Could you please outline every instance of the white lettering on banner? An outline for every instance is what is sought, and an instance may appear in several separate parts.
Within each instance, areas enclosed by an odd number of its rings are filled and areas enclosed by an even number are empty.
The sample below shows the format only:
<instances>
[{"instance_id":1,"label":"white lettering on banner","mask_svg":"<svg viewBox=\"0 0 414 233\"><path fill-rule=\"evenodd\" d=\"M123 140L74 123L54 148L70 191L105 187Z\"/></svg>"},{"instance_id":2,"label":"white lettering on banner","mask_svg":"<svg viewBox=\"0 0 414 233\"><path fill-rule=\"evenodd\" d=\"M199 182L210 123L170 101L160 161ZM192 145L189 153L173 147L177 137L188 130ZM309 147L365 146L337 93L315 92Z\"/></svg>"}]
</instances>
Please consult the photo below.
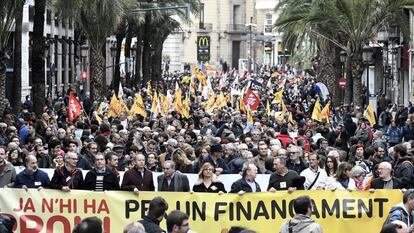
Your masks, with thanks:
<instances>
[{"instance_id":1,"label":"white lettering on banner","mask_svg":"<svg viewBox=\"0 0 414 233\"><path fill-rule=\"evenodd\" d=\"M218 177L220 181L224 184L226 191L230 192L232 183L236 181L241 178L241 175L237 174L223 174ZM263 192L267 191L267 188L270 176L269 174L257 174L256 181L259 184L262 191ZM191 189L198 178L198 174L186 174L188 178L190 187ZM154 184L157 190L158 185L157 184L157 177L163 173L160 172L153 172L153 176ZM39 170L41 170L47 173L50 179L52 179L54 173L54 169L43 169L43 168ZM17 174L25 169L24 168L24 167L15 167ZM125 172L121 171L120 170L120 183L121 185L124 173ZM82 170L83 176L85 177L88 171L89 170Z\"/></svg>"}]
</instances>

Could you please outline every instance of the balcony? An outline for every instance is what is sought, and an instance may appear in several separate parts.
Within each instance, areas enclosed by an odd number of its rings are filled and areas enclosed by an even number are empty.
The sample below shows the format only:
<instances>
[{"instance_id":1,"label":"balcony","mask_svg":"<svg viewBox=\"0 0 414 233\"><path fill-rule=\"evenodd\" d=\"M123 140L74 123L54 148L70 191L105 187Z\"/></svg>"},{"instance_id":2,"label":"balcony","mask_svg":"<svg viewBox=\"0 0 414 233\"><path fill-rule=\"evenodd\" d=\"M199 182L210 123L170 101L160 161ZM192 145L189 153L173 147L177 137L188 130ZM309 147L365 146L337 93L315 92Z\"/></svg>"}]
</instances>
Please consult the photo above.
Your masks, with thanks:
<instances>
[{"instance_id":1,"label":"balcony","mask_svg":"<svg viewBox=\"0 0 414 233\"><path fill-rule=\"evenodd\" d=\"M211 23L199 23L198 33L199 32L212 32L213 28L213 24Z\"/></svg>"},{"instance_id":2,"label":"balcony","mask_svg":"<svg viewBox=\"0 0 414 233\"><path fill-rule=\"evenodd\" d=\"M228 24L227 27L227 33L248 33L249 31L249 27L248 27L244 24Z\"/></svg>"}]
</instances>

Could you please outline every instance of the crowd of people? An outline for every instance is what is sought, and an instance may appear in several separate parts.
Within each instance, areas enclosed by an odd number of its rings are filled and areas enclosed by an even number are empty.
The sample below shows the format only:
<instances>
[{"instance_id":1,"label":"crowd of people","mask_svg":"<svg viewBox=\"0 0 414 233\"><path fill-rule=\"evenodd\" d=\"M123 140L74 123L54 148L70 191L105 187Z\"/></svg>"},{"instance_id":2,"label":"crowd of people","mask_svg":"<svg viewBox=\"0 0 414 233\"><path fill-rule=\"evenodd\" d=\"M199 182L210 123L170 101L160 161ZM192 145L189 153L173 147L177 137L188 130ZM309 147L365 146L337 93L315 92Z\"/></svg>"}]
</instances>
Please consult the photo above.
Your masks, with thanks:
<instances>
[{"instance_id":1,"label":"crowd of people","mask_svg":"<svg viewBox=\"0 0 414 233\"><path fill-rule=\"evenodd\" d=\"M50 188L65 191L80 189L99 191L109 190L146 191L237 193L286 190L290 192L297 190L360 190L373 192L377 189L409 189L414 187L414 168L413 164L414 142L414 108L410 105L397 107L381 95L377 111L377 121L374 126L363 115L363 110L356 106L332 106L329 94L321 92L316 79L306 74L299 74L289 67L272 69L265 67L255 75L233 71L222 74L204 72L196 70L192 73L174 74L170 80L151 84L141 89L146 114L131 114L128 110L134 103L134 95L136 91L124 88L121 100L128 107L114 116L108 116L111 107L110 98L102 103L92 102L87 94L79 93L78 98L82 103L85 114L72 121L67 120L69 93L48 103L40 117L32 112L32 102L28 96L19 115L13 115L6 109L0 125L0 187L31 188ZM316 102L331 105L328 117L318 121L311 118ZM153 110L154 92L163 93L169 101L167 112ZM249 103L242 99L247 89L253 90L261 101L257 109L245 108ZM242 178L234 181L230 190L226 190L220 179L221 174L241 174ZM188 114L177 108L175 96L178 87L183 94L181 101L185 99L189 104ZM267 190L262 190L255 180L257 174L270 174ZM198 179L191 188L187 177L188 172L198 174ZM55 168L52 179L41 168ZM154 185L154 172L162 172L157 178L158 186ZM217 103L220 95L225 96L225 103ZM15 167L24 167L23 171L16 175ZM82 176L82 170L88 170L86 176ZM120 181L120 171L126 172ZM278 98L274 93L284 93ZM210 100L213 95L216 102Z\"/></svg>"}]
</instances>

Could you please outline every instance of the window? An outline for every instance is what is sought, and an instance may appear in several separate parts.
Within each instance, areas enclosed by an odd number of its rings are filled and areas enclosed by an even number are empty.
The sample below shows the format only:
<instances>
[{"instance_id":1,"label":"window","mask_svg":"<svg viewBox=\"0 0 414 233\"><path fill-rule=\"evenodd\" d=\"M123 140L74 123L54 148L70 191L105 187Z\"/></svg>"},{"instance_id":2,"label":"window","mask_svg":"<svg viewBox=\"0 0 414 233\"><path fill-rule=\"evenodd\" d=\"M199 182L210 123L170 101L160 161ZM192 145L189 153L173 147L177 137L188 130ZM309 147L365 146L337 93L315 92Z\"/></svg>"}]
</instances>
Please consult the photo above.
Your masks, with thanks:
<instances>
[{"instance_id":1,"label":"window","mask_svg":"<svg viewBox=\"0 0 414 233\"><path fill-rule=\"evenodd\" d=\"M51 20L52 14L51 10L47 10L46 15L46 19L47 25L51 25Z\"/></svg>"},{"instance_id":2,"label":"window","mask_svg":"<svg viewBox=\"0 0 414 233\"><path fill-rule=\"evenodd\" d=\"M29 22L33 22L34 20L34 7L35 6L31 5L29 7Z\"/></svg>"},{"instance_id":3,"label":"window","mask_svg":"<svg viewBox=\"0 0 414 233\"><path fill-rule=\"evenodd\" d=\"M271 13L267 13L265 16L264 28L264 32L267 33L272 33L272 15Z\"/></svg>"},{"instance_id":4,"label":"window","mask_svg":"<svg viewBox=\"0 0 414 233\"><path fill-rule=\"evenodd\" d=\"M204 29L204 3L201 3L200 6L200 18L199 25L199 29Z\"/></svg>"}]
</instances>

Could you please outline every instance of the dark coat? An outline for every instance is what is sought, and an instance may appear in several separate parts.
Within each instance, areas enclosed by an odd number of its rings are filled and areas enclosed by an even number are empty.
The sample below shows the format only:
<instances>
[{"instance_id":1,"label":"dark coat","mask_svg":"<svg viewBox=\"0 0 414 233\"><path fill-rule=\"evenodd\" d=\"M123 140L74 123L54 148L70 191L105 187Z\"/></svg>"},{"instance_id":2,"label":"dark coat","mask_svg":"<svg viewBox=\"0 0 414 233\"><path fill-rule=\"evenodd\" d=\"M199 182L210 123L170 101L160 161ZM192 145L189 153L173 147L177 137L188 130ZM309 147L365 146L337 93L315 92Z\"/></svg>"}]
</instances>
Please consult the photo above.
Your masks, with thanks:
<instances>
[{"instance_id":1,"label":"dark coat","mask_svg":"<svg viewBox=\"0 0 414 233\"><path fill-rule=\"evenodd\" d=\"M14 188L20 188L24 185L28 188L40 188L38 187L48 188L50 184L50 180L49 177L46 172L43 171L39 169L31 175L27 173L27 169L25 169L16 176L16 179L14 184Z\"/></svg>"},{"instance_id":2,"label":"dark coat","mask_svg":"<svg viewBox=\"0 0 414 233\"><path fill-rule=\"evenodd\" d=\"M71 189L79 189L82 187L83 179L83 175L81 170L76 168L75 169L75 170L71 172L70 173L66 167L61 167L63 168L56 168L50 184L50 188L55 189L62 189L62 187L67 186Z\"/></svg>"},{"instance_id":3,"label":"dark coat","mask_svg":"<svg viewBox=\"0 0 414 233\"><path fill-rule=\"evenodd\" d=\"M190 191L189 182L189 181L186 175L178 171L175 171L173 180L174 184L174 191L179 192L186 192ZM162 189L162 185L165 179L166 179L164 174L157 176L158 186L158 191L163 191Z\"/></svg>"},{"instance_id":4,"label":"dark coat","mask_svg":"<svg viewBox=\"0 0 414 233\"><path fill-rule=\"evenodd\" d=\"M412 181L413 175L413 170L414 168L411 162L408 161L410 161L410 157L405 157L398 160L394 168L394 175L397 179L403 188L404 188L408 189L413 187Z\"/></svg>"},{"instance_id":5,"label":"dark coat","mask_svg":"<svg viewBox=\"0 0 414 233\"><path fill-rule=\"evenodd\" d=\"M213 181L209 187L206 187L203 182L204 181L200 179L196 181L193 187L193 191L196 192L202 192L217 193L221 191L225 193L226 193L226 191L224 185L221 181L217 180L213 180Z\"/></svg>"},{"instance_id":6,"label":"dark coat","mask_svg":"<svg viewBox=\"0 0 414 233\"><path fill-rule=\"evenodd\" d=\"M145 230L146 233L165 233L165 231L161 229L159 225L160 223L158 220L152 217L148 216L144 216L139 222L144 226Z\"/></svg>"},{"instance_id":7,"label":"dark coat","mask_svg":"<svg viewBox=\"0 0 414 233\"><path fill-rule=\"evenodd\" d=\"M144 171L144 176L142 177L140 172L135 168L129 170L124 173L123 180L121 186L121 190L133 191L135 187L136 188L141 191L154 191L155 187L153 181L153 176L152 172L145 168Z\"/></svg>"},{"instance_id":8,"label":"dark coat","mask_svg":"<svg viewBox=\"0 0 414 233\"><path fill-rule=\"evenodd\" d=\"M120 189L118 180L117 176L113 173L111 169L107 168L105 170L103 182L103 189L107 191L114 190L118 190ZM82 188L85 190L95 190L96 184L97 172L95 168L88 172L83 183Z\"/></svg>"},{"instance_id":9,"label":"dark coat","mask_svg":"<svg viewBox=\"0 0 414 233\"><path fill-rule=\"evenodd\" d=\"M229 168L225 162L224 159L220 158L217 159L215 163L213 159L210 154L209 156L204 159L202 163L203 164L207 162L211 164L217 168L222 168L223 170L223 174L230 174L231 172Z\"/></svg>"},{"instance_id":10,"label":"dark coat","mask_svg":"<svg viewBox=\"0 0 414 233\"><path fill-rule=\"evenodd\" d=\"M241 178L233 183L231 187L230 193L238 193L239 191L252 192L254 192L253 191L250 186L244 178ZM256 192L261 192L260 186L255 180L256 188Z\"/></svg>"},{"instance_id":11,"label":"dark coat","mask_svg":"<svg viewBox=\"0 0 414 233\"><path fill-rule=\"evenodd\" d=\"M376 189L383 189L384 185L385 182L379 177L374 179L373 179L371 183L371 187L369 188ZM398 180L394 177L392 177L393 185L393 189L399 189L403 188L400 184Z\"/></svg>"}]
</instances>

